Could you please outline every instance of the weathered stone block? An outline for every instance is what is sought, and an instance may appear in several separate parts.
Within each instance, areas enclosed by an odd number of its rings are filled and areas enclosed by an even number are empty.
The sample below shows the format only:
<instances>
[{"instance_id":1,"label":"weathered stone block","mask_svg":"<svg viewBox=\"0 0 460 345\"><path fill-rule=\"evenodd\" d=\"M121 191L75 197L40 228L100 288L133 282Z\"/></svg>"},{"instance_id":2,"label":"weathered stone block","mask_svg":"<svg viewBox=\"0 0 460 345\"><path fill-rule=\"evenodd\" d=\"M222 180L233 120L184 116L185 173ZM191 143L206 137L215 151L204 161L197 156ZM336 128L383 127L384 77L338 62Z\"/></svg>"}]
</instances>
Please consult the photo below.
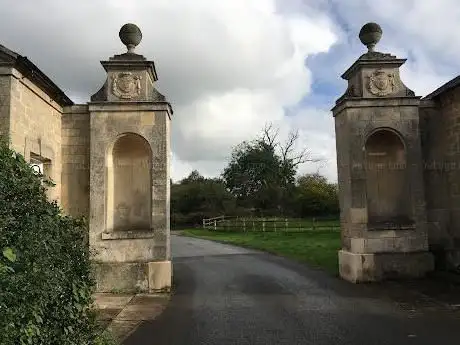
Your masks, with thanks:
<instances>
[{"instance_id":1,"label":"weathered stone block","mask_svg":"<svg viewBox=\"0 0 460 345\"><path fill-rule=\"evenodd\" d=\"M351 282L356 283L365 282L369 282L381 280L381 273L377 271L374 261L374 254L360 254L352 253L347 251L341 250L338 255L339 263L339 273L342 278Z\"/></svg>"},{"instance_id":2,"label":"weathered stone block","mask_svg":"<svg viewBox=\"0 0 460 345\"><path fill-rule=\"evenodd\" d=\"M434 270L434 258L432 254L428 252L417 252L413 253L401 253L375 254L375 261L376 265L383 274L383 279L406 278L421 278L430 272Z\"/></svg>"},{"instance_id":3,"label":"weathered stone block","mask_svg":"<svg viewBox=\"0 0 460 345\"><path fill-rule=\"evenodd\" d=\"M427 238L422 236L407 236L403 237L399 237L395 238L395 252L406 252L427 251L428 247Z\"/></svg>"},{"instance_id":4,"label":"weathered stone block","mask_svg":"<svg viewBox=\"0 0 460 345\"><path fill-rule=\"evenodd\" d=\"M93 262L93 273L97 283L96 287L98 292L149 292L149 263L144 263L102 262Z\"/></svg>"},{"instance_id":5,"label":"weathered stone block","mask_svg":"<svg viewBox=\"0 0 460 345\"><path fill-rule=\"evenodd\" d=\"M351 223L358 224L363 223L367 223L367 208L351 208L350 211L350 217Z\"/></svg>"},{"instance_id":6,"label":"weathered stone block","mask_svg":"<svg viewBox=\"0 0 460 345\"><path fill-rule=\"evenodd\" d=\"M365 251L365 239L363 238L351 238L350 241L350 251L354 253L364 253Z\"/></svg>"},{"instance_id":7,"label":"weathered stone block","mask_svg":"<svg viewBox=\"0 0 460 345\"><path fill-rule=\"evenodd\" d=\"M381 238L377 238L365 239L364 243L364 247L365 253L385 253L392 252L396 251L395 244L395 239L390 237L385 237Z\"/></svg>"},{"instance_id":8,"label":"weathered stone block","mask_svg":"<svg viewBox=\"0 0 460 345\"><path fill-rule=\"evenodd\" d=\"M152 292L159 291L171 288L172 284L172 265L171 261L161 261L157 262L148 262L149 276L149 291Z\"/></svg>"},{"instance_id":9,"label":"weathered stone block","mask_svg":"<svg viewBox=\"0 0 460 345\"><path fill-rule=\"evenodd\" d=\"M372 239L389 238L394 238L398 236L397 233L399 234L400 233L399 229L398 231L394 230L381 230L377 231L367 231L366 234L366 238Z\"/></svg>"},{"instance_id":10,"label":"weathered stone block","mask_svg":"<svg viewBox=\"0 0 460 345\"><path fill-rule=\"evenodd\" d=\"M354 283L380 281L385 279L412 278L421 278L434 269L434 260L432 254L427 252L407 253L392 253L370 254L361 254L353 253L342 250L339 253L339 271L342 278Z\"/></svg>"}]
</instances>

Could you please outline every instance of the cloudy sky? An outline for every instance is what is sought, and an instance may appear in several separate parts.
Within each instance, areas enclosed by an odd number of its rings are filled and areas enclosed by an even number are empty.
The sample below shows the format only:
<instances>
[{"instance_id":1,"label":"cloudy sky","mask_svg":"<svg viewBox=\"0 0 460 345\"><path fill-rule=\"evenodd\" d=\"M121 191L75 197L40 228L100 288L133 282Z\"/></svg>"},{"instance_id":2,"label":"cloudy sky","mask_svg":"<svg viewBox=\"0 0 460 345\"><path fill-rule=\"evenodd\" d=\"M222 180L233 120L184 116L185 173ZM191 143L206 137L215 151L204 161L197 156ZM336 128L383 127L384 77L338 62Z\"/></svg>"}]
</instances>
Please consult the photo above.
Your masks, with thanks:
<instances>
[{"instance_id":1,"label":"cloudy sky","mask_svg":"<svg viewBox=\"0 0 460 345\"><path fill-rule=\"evenodd\" d=\"M308 148L313 158L324 158L322 164L306 164L300 167L300 172L320 172L332 181L336 181L334 125L330 109L347 86L339 76L366 50L357 37L359 30L364 23L374 20L382 26L384 33L377 50L392 53L408 60L401 70L402 80L421 97L457 75L460 70L460 46L455 38L460 26L460 7L457 0L249 0L84 0L73 1L53 0L0 0L0 43L33 61L42 70L77 103L86 103L104 82L105 73L99 61L126 50L117 37L120 27L127 22L137 23L143 33L143 39L136 51L155 61L159 76L158 89L167 96L174 108L172 141L173 153L172 177L175 181L185 176L194 168L206 176L218 176L223 169L233 146L244 140L254 138L269 121L280 127L281 139L292 129L299 129L298 149Z\"/></svg>"}]
</instances>

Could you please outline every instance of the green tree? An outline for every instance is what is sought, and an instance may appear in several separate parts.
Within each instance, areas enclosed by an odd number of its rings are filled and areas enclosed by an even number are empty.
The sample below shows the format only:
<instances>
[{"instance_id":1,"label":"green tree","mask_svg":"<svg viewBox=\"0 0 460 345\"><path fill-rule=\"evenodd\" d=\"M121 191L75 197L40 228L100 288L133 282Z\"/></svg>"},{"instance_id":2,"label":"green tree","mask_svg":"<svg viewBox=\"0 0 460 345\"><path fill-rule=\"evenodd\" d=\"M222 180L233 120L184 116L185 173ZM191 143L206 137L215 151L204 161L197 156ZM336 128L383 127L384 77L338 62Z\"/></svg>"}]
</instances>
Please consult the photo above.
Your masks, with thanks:
<instances>
[{"instance_id":1,"label":"green tree","mask_svg":"<svg viewBox=\"0 0 460 345\"><path fill-rule=\"evenodd\" d=\"M295 148L299 136L298 131L291 131L283 144L278 141L279 130L269 124L262 130L262 135L250 142L246 141L234 148L229 162L222 175L228 189L237 199L239 204L245 207L263 210L267 213L281 213L286 214L290 206L295 186L295 178L298 166L303 163L317 161L317 159L311 159L309 153L305 150L298 152Z\"/></svg>"},{"instance_id":2,"label":"green tree","mask_svg":"<svg viewBox=\"0 0 460 345\"><path fill-rule=\"evenodd\" d=\"M91 307L94 282L90 274L90 254L87 241L87 228L83 220L78 220L62 215L56 202L49 202L46 195L46 188L50 186L50 182L44 180L42 176L37 176L22 156L10 150L6 141L0 138L0 300L0 336L2 345L23 345L27 344L72 345L103 344Z\"/></svg>"},{"instance_id":3,"label":"green tree","mask_svg":"<svg viewBox=\"0 0 460 345\"><path fill-rule=\"evenodd\" d=\"M181 184L199 183L205 181L206 179L200 174L198 170L193 170L188 177L187 177L182 180L181 179Z\"/></svg>"},{"instance_id":4,"label":"green tree","mask_svg":"<svg viewBox=\"0 0 460 345\"><path fill-rule=\"evenodd\" d=\"M276 154L273 147L268 146L261 142L243 142L233 150L231 159L228 165L224 170L222 175L226 185L230 192L241 201L248 201L253 200L263 204L264 198L263 194L268 192L275 187L282 183L281 168L281 162L279 158Z\"/></svg>"},{"instance_id":5,"label":"green tree","mask_svg":"<svg viewBox=\"0 0 460 345\"><path fill-rule=\"evenodd\" d=\"M215 179L204 178L198 171L194 170L190 175L182 180L178 184L173 184L171 192L171 205L173 226L201 224L203 218L215 217L224 214L233 214L235 207L235 199L227 190L222 180L214 178Z\"/></svg>"},{"instance_id":6,"label":"green tree","mask_svg":"<svg viewBox=\"0 0 460 345\"><path fill-rule=\"evenodd\" d=\"M300 216L334 215L338 214L339 212L338 191L337 184L329 183L325 177L317 173L312 174L306 174L298 178L297 183L297 195L295 201Z\"/></svg>"}]
</instances>

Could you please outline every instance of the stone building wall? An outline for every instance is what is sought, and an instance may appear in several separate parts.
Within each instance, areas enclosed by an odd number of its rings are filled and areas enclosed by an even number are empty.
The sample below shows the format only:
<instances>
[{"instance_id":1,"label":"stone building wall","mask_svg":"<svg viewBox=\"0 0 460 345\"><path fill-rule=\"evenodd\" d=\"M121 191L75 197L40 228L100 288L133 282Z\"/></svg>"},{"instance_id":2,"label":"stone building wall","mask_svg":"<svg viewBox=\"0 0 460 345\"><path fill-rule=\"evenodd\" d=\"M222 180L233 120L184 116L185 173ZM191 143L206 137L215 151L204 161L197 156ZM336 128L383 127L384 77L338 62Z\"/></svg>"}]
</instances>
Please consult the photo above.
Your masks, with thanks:
<instances>
[{"instance_id":1,"label":"stone building wall","mask_svg":"<svg viewBox=\"0 0 460 345\"><path fill-rule=\"evenodd\" d=\"M8 75L3 75L0 71L0 135L9 135L9 130L10 118L9 120L10 112L10 101L11 85L11 81L10 83L11 77Z\"/></svg>"},{"instance_id":2,"label":"stone building wall","mask_svg":"<svg viewBox=\"0 0 460 345\"><path fill-rule=\"evenodd\" d=\"M90 183L89 174L90 152L90 119L87 105L74 105L76 106L65 107L62 117L62 197L61 204L63 208L69 215L77 217L82 216L89 217L89 193Z\"/></svg>"},{"instance_id":3,"label":"stone building wall","mask_svg":"<svg viewBox=\"0 0 460 345\"><path fill-rule=\"evenodd\" d=\"M441 268L455 269L460 263L460 123L460 87L445 91L433 99L425 101L420 108L421 124L421 133L425 162L424 174L426 195L427 212L429 227L429 234L430 248L437 256L437 261Z\"/></svg>"},{"instance_id":4,"label":"stone building wall","mask_svg":"<svg viewBox=\"0 0 460 345\"><path fill-rule=\"evenodd\" d=\"M425 197L426 202L430 249L440 249L448 244L449 237L447 231L448 223L450 215L449 207L450 201L447 180L442 167L447 158L445 153L446 141L446 136L442 134L445 132L446 124L434 102L422 102L420 109L420 120L421 140L423 153L424 167Z\"/></svg>"},{"instance_id":5,"label":"stone building wall","mask_svg":"<svg viewBox=\"0 0 460 345\"><path fill-rule=\"evenodd\" d=\"M447 229L451 246L454 250L456 249L460 254L460 170L459 166L460 160L460 88L455 88L441 95L439 100L443 117L447 128L444 134L446 137L446 145L445 150L447 157L445 167L445 174L447 178L446 184L448 184L450 193L448 194L450 201L449 207L450 211L450 223ZM450 253L455 255L447 260L454 266L460 265L460 256Z\"/></svg>"},{"instance_id":6,"label":"stone building wall","mask_svg":"<svg viewBox=\"0 0 460 345\"><path fill-rule=\"evenodd\" d=\"M60 201L61 191L61 125L62 107L25 76L13 68L9 77L10 81L10 96L9 129L8 133L11 144L11 148L23 155L28 162L32 156L44 163L44 173L52 179L57 186L49 189L49 197L54 200Z\"/></svg>"}]
</instances>

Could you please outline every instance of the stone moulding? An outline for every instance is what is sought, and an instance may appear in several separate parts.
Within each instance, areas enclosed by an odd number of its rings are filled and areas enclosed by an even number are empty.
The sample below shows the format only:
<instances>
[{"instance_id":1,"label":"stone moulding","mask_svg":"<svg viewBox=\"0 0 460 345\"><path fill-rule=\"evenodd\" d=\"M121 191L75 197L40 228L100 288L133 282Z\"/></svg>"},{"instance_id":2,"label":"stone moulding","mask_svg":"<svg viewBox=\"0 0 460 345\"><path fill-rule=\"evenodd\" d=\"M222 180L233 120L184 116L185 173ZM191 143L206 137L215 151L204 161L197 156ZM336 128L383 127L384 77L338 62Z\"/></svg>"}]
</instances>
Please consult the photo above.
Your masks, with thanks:
<instances>
[{"instance_id":1,"label":"stone moulding","mask_svg":"<svg viewBox=\"0 0 460 345\"><path fill-rule=\"evenodd\" d=\"M123 100L123 101L112 102L102 101L94 101L88 104L88 112L118 112L147 111L166 111L168 114L168 118L171 119L173 112L170 102L163 102L141 101L136 100L134 101Z\"/></svg>"},{"instance_id":2,"label":"stone moulding","mask_svg":"<svg viewBox=\"0 0 460 345\"><path fill-rule=\"evenodd\" d=\"M409 225L403 225L393 224L395 225L387 224L374 224L370 223L372 224L368 224L368 231L378 231L393 230L397 231L410 230L416 230L416 226L408 224Z\"/></svg>"},{"instance_id":3,"label":"stone moulding","mask_svg":"<svg viewBox=\"0 0 460 345\"><path fill-rule=\"evenodd\" d=\"M133 239L143 239L154 238L154 234L153 230L130 230L126 231L116 231L110 232L106 231L101 233L102 240L112 240Z\"/></svg>"},{"instance_id":4,"label":"stone moulding","mask_svg":"<svg viewBox=\"0 0 460 345\"><path fill-rule=\"evenodd\" d=\"M356 61L346 72L342 74L341 79L349 80L352 75L360 68L365 67L375 67L377 62L382 69L389 69L398 68L405 63L407 59L389 58L391 59L369 59L363 58L364 55Z\"/></svg>"},{"instance_id":5,"label":"stone moulding","mask_svg":"<svg viewBox=\"0 0 460 345\"><path fill-rule=\"evenodd\" d=\"M407 97L391 95L385 98L374 98L370 97L354 98L339 98L334 106L331 110L334 118L341 112L345 109L352 108L358 108L389 107L414 106L419 107L421 96L411 96Z\"/></svg>"}]
</instances>

